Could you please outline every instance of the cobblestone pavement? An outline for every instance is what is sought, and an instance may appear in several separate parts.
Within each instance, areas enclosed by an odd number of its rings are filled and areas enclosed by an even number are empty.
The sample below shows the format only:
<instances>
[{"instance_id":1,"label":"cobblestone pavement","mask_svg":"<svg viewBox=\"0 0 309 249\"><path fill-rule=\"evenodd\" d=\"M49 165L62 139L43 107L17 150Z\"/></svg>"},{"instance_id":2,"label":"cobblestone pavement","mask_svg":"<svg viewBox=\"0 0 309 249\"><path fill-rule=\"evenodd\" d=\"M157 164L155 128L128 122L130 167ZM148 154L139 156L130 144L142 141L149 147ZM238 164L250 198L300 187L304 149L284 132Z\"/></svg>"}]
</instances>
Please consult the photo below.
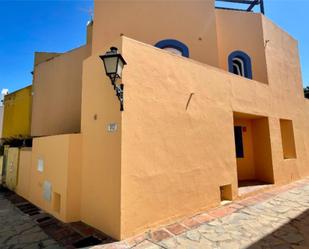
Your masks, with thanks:
<instances>
[{"instance_id":1,"label":"cobblestone pavement","mask_svg":"<svg viewBox=\"0 0 309 249\"><path fill-rule=\"evenodd\" d=\"M39 226L26 215L21 212L0 193L0 249L39 249L43 248L48 249L60 249L61 247L57 245L57 243L44 233Z\"/></svg>"},{"instance_id":2,"label":"cobblestone pavement","mask_svg":"<svg viewBox=\"0 0 309 249\"><path fill-rule=\"evenodd\" d=\"M309 178L282 187L278 187L261 194L238 201L226 206L215 209L208 212L191 217L173 224L121 242L103 246L98 246L92 248L94 249L124 249L128 248L143 249L157 249L161 248L182 249L250 249L309 249Z\"/></svg>"}]
</instances>

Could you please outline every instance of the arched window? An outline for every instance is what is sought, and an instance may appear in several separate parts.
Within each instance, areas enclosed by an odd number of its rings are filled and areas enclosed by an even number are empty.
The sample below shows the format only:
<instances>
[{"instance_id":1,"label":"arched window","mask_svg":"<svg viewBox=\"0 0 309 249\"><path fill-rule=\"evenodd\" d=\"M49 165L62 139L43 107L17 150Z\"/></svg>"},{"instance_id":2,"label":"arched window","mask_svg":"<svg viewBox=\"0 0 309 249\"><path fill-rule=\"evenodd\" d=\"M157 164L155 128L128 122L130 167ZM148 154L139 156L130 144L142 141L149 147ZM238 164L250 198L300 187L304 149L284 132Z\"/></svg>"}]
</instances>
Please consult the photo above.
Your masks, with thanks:
<instances>
[{"instance_id":1,"label":"arched window","mask_svg":"<svg viewBox=\"0 0 309 249\"><path fill-rule=\"evenodd\" d=\"M156 43L155 46L156 47L167 50L176 54L181 55L185 57L189 57L189 50L187 46L181 42L177 40L169 39L165 39L167 40L163 40Z\"/></svg>"},{"instance_id":2,"label":"arched window","mask_svg":"<svg viewBox=\"0 0 309 249\"><path fill-rule=\"evenodd\" d=\"M252 79L252 71L251 58L245 53L241 51L235 51L229 55L228 62L229 68L229 72L251 79Z\"/></svg>"}]
</instances>

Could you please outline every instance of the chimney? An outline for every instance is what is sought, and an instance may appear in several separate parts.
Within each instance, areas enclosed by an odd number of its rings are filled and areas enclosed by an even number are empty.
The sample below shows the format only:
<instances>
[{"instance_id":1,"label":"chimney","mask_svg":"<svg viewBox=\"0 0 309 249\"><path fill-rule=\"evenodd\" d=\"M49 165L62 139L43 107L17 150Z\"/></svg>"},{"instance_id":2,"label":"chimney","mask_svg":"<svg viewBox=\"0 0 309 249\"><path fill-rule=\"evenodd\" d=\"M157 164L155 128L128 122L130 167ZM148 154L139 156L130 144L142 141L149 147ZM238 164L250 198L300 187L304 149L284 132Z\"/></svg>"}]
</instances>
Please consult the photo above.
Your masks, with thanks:
<instances>
[{"instance_id":1,"label":"chimney","mask_svg":"<svg viewBox=\"0 0 309 249\"><path fill-rule=\"evenodd\" d=\"M86 39L87 45L92 43L92 39L93 27L93 20L91 20L87 22L87 41Z\"/></svg>"}]
</instances>

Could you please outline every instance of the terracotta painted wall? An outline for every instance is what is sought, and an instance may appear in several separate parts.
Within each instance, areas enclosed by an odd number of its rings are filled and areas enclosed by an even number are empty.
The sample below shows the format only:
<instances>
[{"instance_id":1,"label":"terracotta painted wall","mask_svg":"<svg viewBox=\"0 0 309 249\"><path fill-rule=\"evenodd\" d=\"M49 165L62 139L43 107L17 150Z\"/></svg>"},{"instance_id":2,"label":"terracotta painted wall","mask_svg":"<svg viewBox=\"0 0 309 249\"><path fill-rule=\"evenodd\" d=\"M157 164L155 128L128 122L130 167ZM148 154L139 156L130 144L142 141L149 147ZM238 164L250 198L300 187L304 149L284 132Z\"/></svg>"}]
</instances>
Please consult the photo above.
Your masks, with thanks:
<instances>
[{"instance_id":1,"label":"terracotta painted wall","mask_svg":"<svg viewBox=\"0 0 309 249\"><path fill-rule=\"evenodd\" d=\"M16 193L26 199L29 200L30 185L31 177L31 169L32 149L30 148L21 148L19 154L18 175L18 180L16 188Z\"/></svg>"},{"instance_id":2,"label":"terracotta painted wall","mask_svg":"<svg viewBox=\"0 0 309 249\"><path fill-rule=\"evenodd\" d=\"M125 86L125 111L120 114L118 101L105 74L102 63L98 56L107 50L108 46L84 61L82 119L83 151L81 218L87 223L118 239L127 237L169 220L217 205L220 200L219 188L223 185L232 184L233 196L237 196L237 176L233 127L233 112L269 117L267 126L255 124L255 132L268 136L268 146L274 156L267 157L267 163L274 163L274 176L278 184L282 183L281 178L284 173L280 171L278 157L283 158L280 138L279 119L292 113L292 107L283 115L277 111L279 107L273 96L277 96L273 88L280 81L273 81L268 84L246 79L198 62L180 57L133 40L123 37L123 43L117 42L111 43L120 49L128 64L125 69L123 79ZM301 161L296 167L292 166L290 170L295 180L299 175L299 171L306 175L306 170L300 169ZM284 99L298 110L305 111L304 100L296 106L293 97ZM107 133L108 123L118 123L118 130L114 133ZM256 173L259 177L267 179L271 175L265 170L264 174ZM308 119L302 115L294 121L299 124ZM303 156L307 153L303 147L298 152ZM255 160L255 164L262 163ZM101 189L108 189L107 193ZM185 198L186 202L180 206Z\"/></svg>"},{"instance_id":3,"label":"terracotta painted wall","mask_svg":"<svg viewBox=\"0 0 309 249\"><path fill-rule=\"evenodd\" d=\"M305 140L301 140L304 142L304 145L306 153L305 158L308 158L309 156L309 134L305 132L303 133L304 139ZM303 120L304 124L303 128L304 130L308 130L309 128L309 122L307 122L307 114ZM305 104L306 108L305 110L305 114L309 112L309 100L307 99L305 99ZM295 129L294 126L293 129ZM294 133L295 135L295 132ZM295 140L295 137L294 138ZM308 173L309 175L309 172Z\"/></svg>"},{"instance_id":4,"label":"terracotta painted wall","mask_svg":"<svg viewBox=\"0 0 309 249\"><path fill-rule=\"evenodd\" d=\"M252 123L250 119L242 119L234 118L234 126L240 126L246 129L246 131L243 131L243 143L244 157L242 158L237 158L237 165L238 179L241 180L251 180L255 179L255 175L254 154L253 142L252 127Z\"/></svg>"},{"instance_id":5,"label":"terracotta painted wall","mask_svg":"<svg viewBox=\"0 0 309 249\"><path fill-rule=\"evenodd\" d=\"M8 147L7 160L5 166L5 186L12 191L15 191L17 185L18 179L18 175L19 155L19 148L15 147L10 147L9 149Z\"/></svg>"},{"instance_id":6,"label":"terracotta painted wall","mask_svg":"<svg viewBox=\"0 0 309 249\"><path fill-rule=\"evenodd\" d=\"M69 135L49 136L51 137L35 138L33 141L32 154L30 187L29 200L39 207L65 222L77 221L80 220L80 198L81 162L82 138L80 134ZM52 195L50 202L43 198L43 189L45 180L51 183ZM61 198L59 212L55 211L54 206L54 193L60 194ZM39 160L43 160L43 171L39 171L38 168Z\"/></svg>"},{"instance_id":7,"label":"terracotta painted wall","mask_svg":"<svg viewBox=\"0 0 309 249\"><path fill-rule=\"evenodd\" d=\"M295 140L294 135L293 122L290 120L285 120L281 119L280 122L280 129L282 141L283 153L285 159L297 158L297 156L295 146Z\"/></svg>"},{"instance_id":8,"label":"terracotta painted wall","mask_svg":"<svg viewBox=\"0 0 309 249\"><path fill-rule=\"evenodd\" d=\"M121 229L120 225L121 213L120 199L121 169L121 137L122 129L121 114L119 110L119 103L109 79L105 75L104 67L99 55L106 51L109 47L106 48L84 61L83 70L82 109L82 118L83 152L82 185L81 212L81 220L101 230L115 238L120 239ZM118 127L116 132L108 132L108 124L115 123ZM118 43L114 43L119 49L122 47Z\"/></svg>"},{"instance_id":9,"label":"terracotta painted wall","mask_svg":"<svg viewBox=\"0 0 309 249\"><path fill-rule=\"evenodd\" d=\"M214 4L214 0L190 1L153 1L149 0L139 1L120 1L98 0L95 1L94 16L93 41L93 53L96 53L109 45L122 34L126 36L149 44L154 45L159 41L165 39L176 39L186 44L190 50L190 57L194 59L211 65L218 66L218 61L216 29L216 22Z\"/></svg>"},{"instance_id":10,"label":"terracotta painted wall","mask_svg":"<svg viewBox=\"0 0 309 249\"><path fill-rule=\"evenodd\" d=\"M263 38L262 19L262 15L257 13L252 13L236 11L220 10L216 10L216 18L218 42L219 56L219 67L228 71L228 57L232 52L240 50L249 55L251 59L253 70L253 79L264 83L268 83L267 74L267 70L264 47L265 42Z\"/></svg>"},{"instance_id":11,"label":"terracotta painted wall","mask_svg":"<svg viewBox=\"0 0 309 249\"><path fill-rule=\"evenodd\" d=\"M90 55L91 47L92 46L88 45L73 50L69 52L59 55L39 64L34 67L33 86L33 96L32 117L31 136L41 136L80 132L81 110L81 95L82 73L82 61Z\"/></svg>"},{"instance_id":12,"label":"terracotta painted wall","mask_svg":"<svg viewBox=\"0 0 309 249\"><path fill-rule=\"evenodd\" d=\"M35 52L34 61L34 66L35 66L43 62L45 62L53 59L53 58L63 54L64 53L57 53L41 52Z\"/></svg>"},{"instance_id":13,"label":"terracotta painted wall","mask_svg":"<svg viewBox=\"0 0 309 249\"><path fill-rule=\"evenodd\" d=\"M122 114L122 174L121 189L122 225L121 236L126 237L162 222L218 204L219 200L219 185L233 184L233 192L235 197L237 184L235 150L233 131L233 112L255 115L266 117L255 123L253 131L257 137L265 137L257 147L257 153L265 153L265 161L256 160L258 177L270 182L274 176L276 184L282 184L284 179L290 181L309 174L303 160L308 153L303 145L304 136L306 132L303 128L308 121L307 108L304 104L304 99L287 92L283 99L279 98L275 90L280 86L282 78L270 78L269 85L257 81L249 80L209 66L168 53L124 37L122 51L128 64L124 72L123 81L125 85L125 110ZM293 119L298 160L284 160L283 157L279 121L282 117ZM294 43L287 42L279 48L296 54ZM298 69L291 65L288 71L298 78ZM263 165L273 164L274 172L270 170L261 170ZM281 101L285 101L286 111L281 113ZM267 146L272 154L261 152ZM186 108L189 97L194 92L187 109ZM281 40L286 36L281 30L280 32ZM294 86L294 92L301 91Z\"/></svg>"},{"instance_id":14,"label":"terracotta painted wall","mask_svg":"<svg viewBox=\"0 0 309 249\"><path fill-rule=\"evenodd\" d=\"M270 141L271 137L269 127L269 121L267 117L263 118L255 119L252 123L252 131L254 135L253 142L254 152L255 158L254 156L255 171L256 179L266 183L275 183L274 180L273 164L272 157L272 153Z\"/></svg>"},{"instance_id":15,"label":"terracotta painted wall","mask_svg":"<svg viewBox=\"0 0 309 249\"><path fill-rule=\"evenodd\" d=\"M238 77L195 61L186 59L132 40L124 38L123 43L123 55L128 64L124 72L123 81L125 85L125 110L122 114L122 175L121 190L122 224L121 237L127 237L151 227L185 215L192 214L220 203L220 186L232 184L233 196L237 194L237 182L235 150L233 129L233 115L231 103L231 93L234 83L250 84L253 88L257 83ZM188 102L192 93L193 95L189 104Z\"/></svg>"},{"instance_id":16,"label":"terracotta painted wall","mask_svg":"<svg viewBox=\"0 0 309 249\"><path fill-rule=\"evenodd\" d=\"M81 206L81 188L82 156L82 134L77 134L75 135L70 135L69 141L68 156L69 163L68 165L67 192L67 206L66 221L79 221L81 218L80 210Z\"/></svg>"},{"instance_id":17,"label":"terracotta painted wall","mask_svg":"<svg viewBox=\"0 0 309 249\"><path fill-rule=\"evenodd\" d=\"M306 100L304 99L303 92L299 57L298 44L296 40L265 17L263 17L263 27L264 39L269 41L265 50L268 69L268 75L270 88L270 92L272 97L269 103L269 107L275 115L276 119L270 120L272 137L271 142L272 150L275 152L273 156L273 163L275 167L275 176L278 183L286 183L309 174L309 169L307 166L309 151L305 146L305 142L308 138L307 128L308 118L308 112L305 104ZM283 153L279 119L287 119L293 122L294 135L296 146L297 159L284 159Z\"/></svg>"},{"instance_id":18,"label":"terracotta painted wall","mask_svg":"<svg viewBox=\"0 0 309 249\"><path fill-rule=\"evenodd\" d=\"M267 117L256 116L246 114L234 113L234 125L239 125L246 129L246 130L243 129L244 158L237 158L237 164L238 180L256 180L267 183L274 183L274 179L270 139L269 125L269 121Z\"/></svg>"},{"instance_id":19,"label":"terracotta painted wall","mask_svg":"<svg viewBox=\"0 0 309 249\"><path fill-rule=\"evenodd\" d=\"M26 138L30 136L31 116L32 89L32 86L29 86L7 95L4 98L4 108L3 121L2 138L19 138L21 137Z\"/></svg>"}]
</instances>

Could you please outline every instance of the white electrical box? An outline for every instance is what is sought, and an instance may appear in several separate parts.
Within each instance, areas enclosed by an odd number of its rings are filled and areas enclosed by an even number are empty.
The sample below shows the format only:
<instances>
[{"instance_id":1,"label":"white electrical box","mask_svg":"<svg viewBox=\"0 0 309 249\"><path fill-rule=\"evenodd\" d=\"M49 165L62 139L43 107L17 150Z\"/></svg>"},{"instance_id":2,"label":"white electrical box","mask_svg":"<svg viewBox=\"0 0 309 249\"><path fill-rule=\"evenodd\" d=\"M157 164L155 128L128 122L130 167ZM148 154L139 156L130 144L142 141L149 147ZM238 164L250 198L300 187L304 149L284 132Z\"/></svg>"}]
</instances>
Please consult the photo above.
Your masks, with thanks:
<instances>
[{"instance_id":1,"label":"white electrical box","mask_svg":"<svg viewBox=\"0 0 309 249\"><path fill-rule=\"evenodd\" d=\"M42 159L38 159L37 169L39 172L43 172L44 170L44 161Z\"/></svg>"},{"instance_id":2,"label":"white electrical box","mask_svg":"<svg viewBox=\"0 0 309 249\"><path fill-rule=\"evenodd\" d=\"M43 197L45 200L50 202L51 200L52 186L50 182L46 181L44 181L43 188Z\"/></svg>"}]
</instances>

